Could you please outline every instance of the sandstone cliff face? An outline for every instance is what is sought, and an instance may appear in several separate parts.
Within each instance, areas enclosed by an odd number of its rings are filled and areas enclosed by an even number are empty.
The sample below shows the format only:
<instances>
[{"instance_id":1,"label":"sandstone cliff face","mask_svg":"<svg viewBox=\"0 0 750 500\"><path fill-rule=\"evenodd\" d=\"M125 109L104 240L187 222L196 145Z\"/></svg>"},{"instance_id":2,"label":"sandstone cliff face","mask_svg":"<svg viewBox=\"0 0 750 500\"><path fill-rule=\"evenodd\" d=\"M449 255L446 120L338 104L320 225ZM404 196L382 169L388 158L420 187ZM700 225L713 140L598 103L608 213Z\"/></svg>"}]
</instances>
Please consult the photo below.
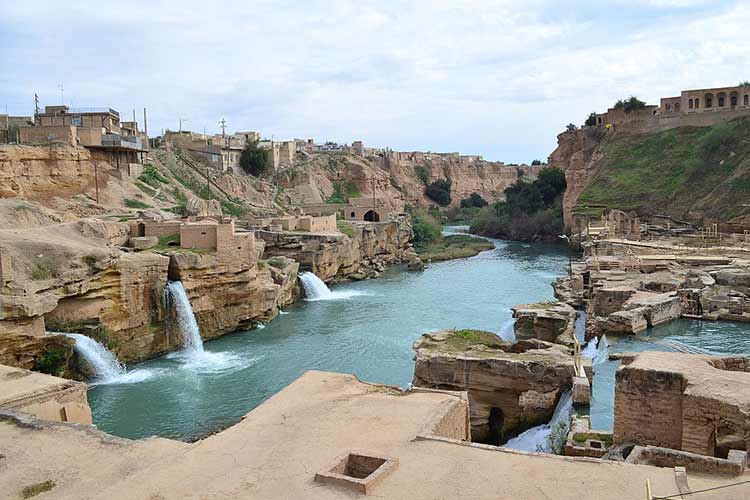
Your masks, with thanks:
<instances>
[{"instance_id":1,"label":"sandstone cliff face","mask_svg":"<svg viewBox=\"0 0 750 500\"><path fill-rule=\"evenodd\" d=\"M511 166L493 162L462 163L458 160L433 160L417 161L378 157L362 158L352 155L325 155L321 154L280 172L275 180L285 188L292 202L299 204L315 204L324 202L333 194L336 185L347 184L354 186L359 195L368 198L374 196L394 211L402 211L406 203L416 207L429 207L436 204L424 195L425 185L414 170L419 166L428 172L429 182L450 177L452 184L452 206L458 206L461 200L476 192L489 202L505 198L503 191L517 180L520 172L530 178L535 177L541 167L533 166Z\"/></svg>"},{"instance_id":2,"label":"sandstone cliff face","mask_svg":"<svg viewBox=\"0 0 750 500\"><path fill-rule=\"evenodd\" d=\"M570 350L562 346L537 340L524 340L511 344L488 332L461 330L425 334L414 345L416 359L413 386L469 392L472 440L498 444L530 427L548 422L563 391L571 387L574 370Z\"/></svg>"},{"instance_id":3,"label":"sandstone cliff face","mask_svg":"<svg viewBox=\"0 0 750 500\"><path fill-rule=\"evenodd\" d=\"M295 233L259 232L258 236L266 242L264 258L279 256L291 258L298 262L302 268L313 272L324 281L351 279L361 279L377 276L387 265L412 260L416 255L410 243L413 233L407 216L391 222L373 223L351 223L353 232L351 237L342 234L330 235Z\"/></svg>"},{"instance_id":4,"label":"sandstone cliff face","mask_svg":"<svg viewBox=\"0 0 750 500\"><path fill-rule=\"evenodd\" d=\"M577 129L558 135L558 146L549 157L549 166L557 167L565 172L567 186L563 199L563 214L566 227L572 227L573 221L571 210L576 206L580 195L588 185L597 171L597 162L604 154L596 149L601 139L601 132L597 129Z\"/></svg>"},{"instance_id":5,"label":"sandstone cliff face","mask_svg":"<svg viewBox=\"0 0 750 500\"><path fill-rule=\"evenodd\" d=\"M170 252L169 278L181 281L189 298L203 338L210 339L241 328L255 326L258 322L268 321L275 317L281 307L294 301L297 295L297 276L299 264L291 260L282 258L273 262L276 267L263 263L261 268L254 256L242 259L213 253L203 254L187 252ZM171 337L179 340L179 332L170 332Z\"/></svg>"}]
</instances>

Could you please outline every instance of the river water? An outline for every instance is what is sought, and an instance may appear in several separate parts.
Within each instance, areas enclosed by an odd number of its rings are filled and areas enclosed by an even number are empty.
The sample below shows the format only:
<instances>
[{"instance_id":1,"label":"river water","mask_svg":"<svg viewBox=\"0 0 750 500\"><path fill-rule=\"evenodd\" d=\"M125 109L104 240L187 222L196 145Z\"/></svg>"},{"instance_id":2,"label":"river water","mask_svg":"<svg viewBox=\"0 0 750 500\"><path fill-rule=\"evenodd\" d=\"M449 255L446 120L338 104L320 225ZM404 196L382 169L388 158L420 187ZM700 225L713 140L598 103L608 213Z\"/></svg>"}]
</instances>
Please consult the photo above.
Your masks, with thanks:
<instances>
[{"instance_id":1,"label":"river water","mask_svg":"<svg viewBox=\"0 0 750 500\"><path fill-rule=\"evenodd\" d=\"M552 299L552 280L566 272L567 251L562 245L494 241L496 248L471 258L432 264L423 272L409 272L399 268L391 269L379 279L333 286L333 300L302 301L289 307L265 328L239 332L205 343L206 356L197 361L178 353L132 366L133 376L125 378L126 383L95 384L88 393L95 424L102 430L120 436L134 438L154 435L187 440L196 438L236 422L246 413L283 388L308 369L314 369L353 373L363 380L406 386L411 382L413 373L413 343L422 333L449 328L480 328L498 333L511 316L510 307L516 304Z\"/></svg>"}]
</instances>

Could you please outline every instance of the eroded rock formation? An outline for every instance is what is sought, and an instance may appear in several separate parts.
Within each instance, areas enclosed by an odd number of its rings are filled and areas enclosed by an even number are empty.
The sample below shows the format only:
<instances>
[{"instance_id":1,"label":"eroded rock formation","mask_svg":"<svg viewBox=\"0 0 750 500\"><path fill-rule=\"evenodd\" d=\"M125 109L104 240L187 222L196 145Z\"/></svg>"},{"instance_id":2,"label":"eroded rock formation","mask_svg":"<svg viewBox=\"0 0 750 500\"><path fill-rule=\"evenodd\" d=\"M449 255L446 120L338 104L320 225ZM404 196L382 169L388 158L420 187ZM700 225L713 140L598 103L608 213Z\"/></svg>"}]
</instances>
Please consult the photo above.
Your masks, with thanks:
<instances>
[{"instance_id":1,"label":"eroded rock formation","mask_svg":"<svg viewBox=\"0 0 750 500\"><path fill-rule=\"evenodd\" d=\"M508 343L491 333L475 330L458 330L424 334L413 346L417 354L413 382L413 386L461 391L468 391L471 417L472 440L498 444L530 427L548 422L562 393L571 387L574 373L573 357L570 350L563 346L534 339Z\"/></svg>"}]
</instances>

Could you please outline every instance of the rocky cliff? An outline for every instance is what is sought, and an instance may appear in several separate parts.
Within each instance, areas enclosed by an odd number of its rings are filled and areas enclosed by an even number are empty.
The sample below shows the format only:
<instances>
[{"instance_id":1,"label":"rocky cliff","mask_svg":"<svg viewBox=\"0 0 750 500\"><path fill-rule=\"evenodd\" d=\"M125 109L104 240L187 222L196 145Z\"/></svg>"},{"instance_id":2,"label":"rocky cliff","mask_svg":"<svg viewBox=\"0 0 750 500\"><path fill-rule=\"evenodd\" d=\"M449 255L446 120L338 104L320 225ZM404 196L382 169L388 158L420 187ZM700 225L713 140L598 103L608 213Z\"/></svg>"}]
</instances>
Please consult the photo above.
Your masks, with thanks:
<instances>
[{"instance_id":1,"label":"rocky cliff","mask_svg":"<svg viewBox=\"0 0 750 500\"><path fill-rule=\"evenodd\" d=\"M461 200L476 192L489 202L505 198L503 191L523 175L533 178L541 167L507 165L496 162L475 161L470 163L456 159L425 160L401 159L379 156L364 158L344 153L338 154L317 154L275 174L274 181L283 187L290 203L301 204L317 204L329 201L344 201L348 198L361 197L370 198L374 196L395 211L402 211L406 204L416 207L429 207L436 204L424 194L426 182L449 178L452 182L452 206L457 206Z\"/></svg>"},{"instance_id":2,"label":"rocky cliff","mask_svg":"<svg viewBox=\"0 0 750 500\"><path fill-rule=\"evenodd\" d=\"M303 269L312 271L324 281L371 278L376 277L390 264L415 260L416 255L410 242L413 235L409 217L401 217L392 221L377 223L346 223L349 234L326 234L286 233L261 231L256 234L267 243L263 255L266 258L281 256L293 259L299 263Z\"/></svg>"},{"instance_id":3,"label":"rocky cliff","mask_svg":"<svg viewBox=\"0 0 750 500\"><path fill-rule=\"evenodd\" d=\"M565 171L567 184L563 205L566 225L572 225L574 208L597 216L606 207L635 212L643 218L653 215L665 215L699 224L715 222L737 224L745 226L750 219L750 209L745 204L750 184L750 118L741 118L704 127L684 127L649 133L635 133L627 130L586 128L563 133L558 136L558 146L549 159L550 165L559 167Z\"/></svg>"}]
</instances>

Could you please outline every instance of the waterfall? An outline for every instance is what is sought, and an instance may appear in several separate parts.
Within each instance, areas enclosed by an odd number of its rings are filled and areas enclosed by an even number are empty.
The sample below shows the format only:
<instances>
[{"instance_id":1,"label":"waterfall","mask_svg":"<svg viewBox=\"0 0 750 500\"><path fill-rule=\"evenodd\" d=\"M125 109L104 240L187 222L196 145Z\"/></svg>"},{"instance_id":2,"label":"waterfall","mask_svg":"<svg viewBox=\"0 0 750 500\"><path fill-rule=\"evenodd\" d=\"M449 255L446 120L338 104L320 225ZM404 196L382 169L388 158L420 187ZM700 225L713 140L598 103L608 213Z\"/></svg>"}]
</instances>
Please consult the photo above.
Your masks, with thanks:
<instances>
[{"instance_id":1,"label":"waterfall","mask_svg":"<svg viewBox=\"0 0 750 500\"><path fill-rule=\"evenodd\" d=\"M510 440L502 446L508 448L523 451L535 452L540 451L548 453L552 451L550 444L550 437L554 429L562 424L564 428L562 430L563 435L567 435L570 417L573 408L571 391L566 391L560 398L556 406L551 419L547 424L540 425L527 430L518 436Z\"/></svg>"},{"instance_id":2,"label":"waterfall","mask_svg":"<svg viewBox=\"0 0 750 500\"><path fill-rule=\"evenodd\" d=\"M583 343L585 340L585 327L587 315L584 309L578 309L575 324L575 334L580 343Z\"/></svg>"},{"instance_id":3,"label":"waterfall","mask_svg":"<svg viewBox=\"0 0 750 500\"><path fill-rule=\"evenodd\" d=\"M592 364L596 365L607 361L609 356L608 351L609 344L607 340L606 335L602 335L602 336L599 340L595 357L592 360Z\"/></svg>"},{"instance_id":4,"label":"waterfall","mask_svg":"<svg viewBox=\"0 0 750 500\"><path fill-rule=\"evenodd\" d=\"M332 293L325 283L312 272L305 272L300 275L300 279L303 285L307 300L322 300L329 299L332 295Z\"/></svg>"},{"instance_id":5,"label":"waterfall","mask_svg":"<svg viewBox=\"0 0 750 500\"><path fill-rule=\"evenodd\" d=\"M515 318L511 318L502 324L499 334L502 340L509 342L516 342L516 337L514 328L515 322Z\"/></svg>"},{"instance_id":6,"label":"waterfall","mask_svg":"<svg viewBox=\"0 0 750 500\"><path fill-rule=\"evenodd\" d=\"M598 352L597 348L598 344L598 337L593 337L587 344L585 348L581 352L582 356L592 360L596 357Z\"/></svg>"},{"instance_id":7,"label":"waterfall","mask_svg":"<svg viewBox=\"0 0 750 500\"><path fill-rule=\"evenodd\" d=\"M125 374L125 368L119 361L113 353L100 343L93 339L84 335L75 333L65 333L66 336L75 340L75 344L74 348L77 353L86 360L94 371L96 380L112 380Z\"/></svg>"},{"instance_id":8,"label":"waterfall","mask_svg":"<svg viewBox=\"0 0 750 500\"><path fill-rule=\"evenodd\" d=\"M173 306L175 313L176 326L182 338L183 350L189 354L199 354L204 352L203 342L200 333L191 305L183 285L180 281L170 281L164 292L165 310L166 312Z\"/></svg>"},{"instance_id":9,"label":"waterfall","mask_svg":"<svg viewBox=\"0 0 750 500\"><path fill-rule=\"evenodd\" d=\"M321 279L311 272L304 272L299 275L299 278L302 283L305 293L306 301L315 301L342 300L361 295L367 295L364 292L356 290L341 290L331 291Z\"/></svg>"}]
</instances>

